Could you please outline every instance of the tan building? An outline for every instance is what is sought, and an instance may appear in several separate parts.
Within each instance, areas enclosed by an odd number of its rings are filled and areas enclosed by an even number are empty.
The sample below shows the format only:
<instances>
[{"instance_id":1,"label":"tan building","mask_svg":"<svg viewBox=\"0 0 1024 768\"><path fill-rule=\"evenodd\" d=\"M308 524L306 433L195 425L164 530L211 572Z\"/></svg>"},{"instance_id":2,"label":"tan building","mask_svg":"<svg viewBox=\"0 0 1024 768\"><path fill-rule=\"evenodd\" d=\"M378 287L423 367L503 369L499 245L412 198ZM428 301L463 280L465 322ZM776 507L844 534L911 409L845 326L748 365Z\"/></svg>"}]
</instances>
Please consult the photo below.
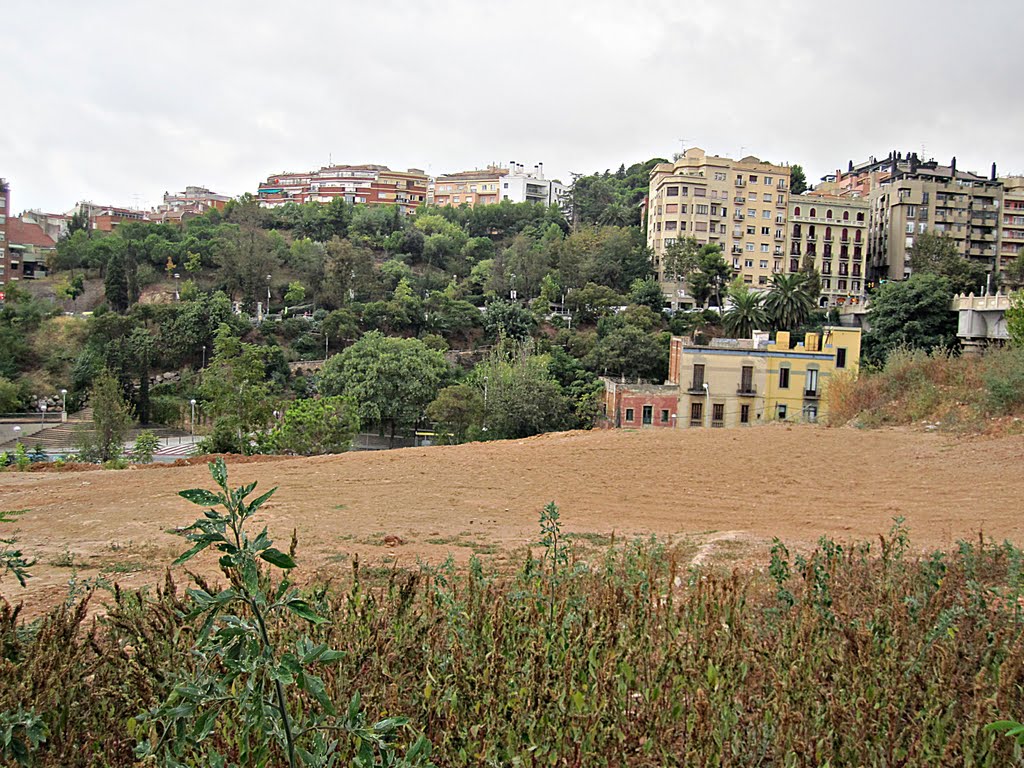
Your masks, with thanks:
<instances>
[{"instance_id":1,"label":"tan building","mask_svg":"<svg viewBox=\"0 0 1024 768\"><path fill-rule=\"evenodd\" d=\"M673 337L670 349L669 382L678 386L679 394L676 424L679 428L747 426L771 420L816 422L825 415L824 387L835 374L847 372L855 376L859 369L861 330L856 328L826 327L822 335L808 333L803 344L791 345L790 333L779 331L773 343L766 332L755 332L753 339L713 339L709 345L695 345L688 338Z\"/></svg>"},{"instance_id":2,"label":"tan building","mask_svg":"<svg viewBox=\"0 0 1024 768\"><path fill-rule=\"evenodd\" d=\"M812 261L821 276L821 295L819 301L820 307L830 307L859 304L865 301L867 282L867 246L869 202L861 198L819 194L815 192L791 197L789 203L785 271L793 273L801 270L805 260Z\"/></svg>"},{"instance_id":3,"label":"tan building","mask_svg":"<svg viewBox=\"0 0 1024 768\"><path fill-rule=\"evenodd\" d=\"M1017 176L1001 179L1004 192L1001 220L999 263L1000 270L1004 269L1020 255L1024 253L1024 176Z\"/></svg>"},{"instance_id":4,"label":"tan building","mask_svg":"<svg viewBox=\"0 0 1024 768\"><path fill-rule=\"evenodd\" d=\"M737 160L707 154L702 148L691 148L674 162L659 164L652 169L647 209L647 236L658 278L672 308L693 306L695 300L686 293L686 286L665 266L665 249L678 239L692 237L702 244L717 243L743 281L752 287L766 288L773 271L781 271L786 254L785 248L790 179L790 167L771 164L752 156Z\"/></svg>"},{"instance_id":5,"label":"tan building","mask_svg":"<svg viewBox=\"0 0 1024 768\"><path fill-rule=\"evenodd\" d=\"M501 201L502 180L510 173L508 169L490 165L487 169L458 172L437 177L434 181L432 195L428 195L428 203L438 207L468 205L472 207L476 205L495 204Z\"/></svg>"}]
</instances>

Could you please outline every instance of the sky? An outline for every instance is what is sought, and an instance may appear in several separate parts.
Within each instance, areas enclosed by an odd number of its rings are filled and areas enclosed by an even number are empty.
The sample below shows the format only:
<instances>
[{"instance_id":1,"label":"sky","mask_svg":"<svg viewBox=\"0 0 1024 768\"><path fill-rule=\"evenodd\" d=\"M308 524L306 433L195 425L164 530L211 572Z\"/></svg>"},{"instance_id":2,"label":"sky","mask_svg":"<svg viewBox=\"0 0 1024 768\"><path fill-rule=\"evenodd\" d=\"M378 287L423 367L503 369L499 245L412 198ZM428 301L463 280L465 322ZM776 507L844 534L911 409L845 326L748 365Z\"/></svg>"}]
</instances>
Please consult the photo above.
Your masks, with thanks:
<instances>
[{"instance_id":1,"label":"sky","mask_svg":"<svg viewBox=\"0 0 1024 768\"><path fill-rule=\"evenodd\" d=\"M0 175L10 183L12 214L31 207L62 213L80 200L147 208L188 185L204 185L223 195L251 192L272 172L312 170L329 162L414 167L436 174L516 161L529 167L543 161L547 176L569 181L570 174L602 171L699 146L713 154L802 164L811 182L840 167L894 150L913 151L987 175L994 160L1001 174L1024 174L1024 4L1019 0L862 0L842 3L825 0L676 0L661 2L442 0L306 1L131 2L64 0L3 0L5 80L0 99Z\"/></svg>"}]
</instances>

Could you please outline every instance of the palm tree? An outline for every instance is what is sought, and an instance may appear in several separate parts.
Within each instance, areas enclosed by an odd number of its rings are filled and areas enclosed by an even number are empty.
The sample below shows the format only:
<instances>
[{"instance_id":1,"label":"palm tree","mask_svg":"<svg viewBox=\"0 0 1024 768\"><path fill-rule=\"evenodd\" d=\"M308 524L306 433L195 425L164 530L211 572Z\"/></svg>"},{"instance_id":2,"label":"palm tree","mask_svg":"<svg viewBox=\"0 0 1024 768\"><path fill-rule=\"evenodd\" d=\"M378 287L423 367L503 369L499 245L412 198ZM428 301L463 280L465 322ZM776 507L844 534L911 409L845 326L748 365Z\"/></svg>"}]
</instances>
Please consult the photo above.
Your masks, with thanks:
<instances>
[{"instance_id":1,"label":"palm tree","mask_svg":"<svg viewBox=\"0 0 1024 768\"><path fill-rule=\"evenodd\" d=\"M776 273L772 279L772 284L764 302L764 306L770 320L777 330L794 330L809 319L815 307L815 303L808 289L806 273L794 273L790 274Z\"/></svg>"},{"instance_id":2,"label":"palm tree","mask_svg":"<svg viewBox=\"0 0 1024 768\"><path fill-rule=\"evenodd\" d=\"M762 295L742 287L729 292L733 306L725 312L722 319L725 331L734 338L750 338L754 330L768 327L768 318L763 305L764 300Z\"/></svg>"}]
</instances>

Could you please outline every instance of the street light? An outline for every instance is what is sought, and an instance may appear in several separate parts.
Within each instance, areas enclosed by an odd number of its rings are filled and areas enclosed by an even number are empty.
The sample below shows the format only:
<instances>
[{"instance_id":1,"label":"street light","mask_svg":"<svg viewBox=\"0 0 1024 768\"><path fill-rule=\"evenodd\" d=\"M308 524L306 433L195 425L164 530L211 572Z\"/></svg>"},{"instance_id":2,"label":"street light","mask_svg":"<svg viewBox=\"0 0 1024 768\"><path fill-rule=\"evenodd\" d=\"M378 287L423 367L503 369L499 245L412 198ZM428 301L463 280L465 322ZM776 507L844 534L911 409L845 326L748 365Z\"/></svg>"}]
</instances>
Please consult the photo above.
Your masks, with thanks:
<instances>
[{"instance_id":1,"label":"street light","mask_svg":"<svg viewBox=\"0 0 1024 768\"><path fill-rule=\"evenodd\" d=\"M190 435L193 439L194 437L195 410L197 402L194 398L190 400L191 411L190 428Z\"/></svg>"},{"instance_id":2,"label":"street light","mask_svg":"<svg viewBox=\"0 0 1024 768\"><path fill-rule=\"evenodd\" d=\"M710 392L708 383L703 383L703 388L705 391L706 398L705 409L705 427L707 427L709 422L710 416Z\"/></svg>"},{"instance_id":3,"label":"street light","mask_svg":"<svg viewBox=\"0 0 1024 768\"><path fill-rule=\"evenodd\" d=\"M39 405L40 410L41 414L41 426L44 424L46 411L47 411L47 404L43 400Z\"/></svg>"},{"instance_id":4,"label":"street light","mask_svg":"<svg viewBox=\"0 0 1024 768\"><path fill-rule=\"evenodd\" d=\"M60 393L62 397L62 422L67 422L66 401L67 389L61 389Z\"/></svg>"},{"instance_id":5,"label":"street light","mask_svg":"<svg viewBox=\"0 0 1024 768\"><path fill-rule=\"evenodd\" d=\"M266 314L269 315L270 313L271 291L270 288L270 284L272 279L272 275L268 274L267 277L267 301Z\"/></svg>"},{"instance_id":6,"label":"street light","mask_svg":"<svg viewBox=\"0 0 1024 768\"><path fill-rule=\"evenodd\" d=\"M175 285L175 290L176 300L180 300L180 273L176 272L173 275L176 282Z\"/></svg>"}]
</instances>

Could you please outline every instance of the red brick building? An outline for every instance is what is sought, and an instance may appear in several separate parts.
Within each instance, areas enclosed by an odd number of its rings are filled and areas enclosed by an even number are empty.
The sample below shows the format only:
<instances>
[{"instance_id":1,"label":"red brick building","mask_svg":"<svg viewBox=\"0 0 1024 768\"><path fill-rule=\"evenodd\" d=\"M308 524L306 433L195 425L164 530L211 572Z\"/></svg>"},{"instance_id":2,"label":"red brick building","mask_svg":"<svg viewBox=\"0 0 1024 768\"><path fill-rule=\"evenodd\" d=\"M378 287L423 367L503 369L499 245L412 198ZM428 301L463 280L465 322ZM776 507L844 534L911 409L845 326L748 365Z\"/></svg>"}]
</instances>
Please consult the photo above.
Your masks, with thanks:
<instances>
[{"instance_id":1,"label":"red brick building","mask_svg":"<svg viewBox=\"0 0 1024 768\"><path fill-rule=\"evenodd\" d=\"M417 168L403 172L390 170L386 165L334 165L303 173L285 173L273 175L259 185L258 197L263 207L276 207L291 202L300 204L308 202L328 203L335 198L341 198L351 204L362 204L374 206L395 205L408 216L427 201L428 176Z\"/></svg>"},{"instance_id":2,"label":"red brick building","mask_svg":"<svg viewBox=\"0 0 1024 768\"><path fill-rule=\"evenodd\" d=\"M9 187L5 179L0 176L0 286L3 286L5 282L9 279L8 242L7 236L10 206L9 201Z\"/></svg>"},{"instance_id":3,"label":"red brick building","mask_svg":"<svg viewBox=\"0 0 1024 768\"><path fill-rule=\"evenodd\" d=\"M679 394L678 386L626 383L604 377L605 391L604 413L606 427L643 428L672 428L676 426Z\"/></svg>"},{"instance_id":4,"label":"red brick building","mask_svg":"<svg viewBox=\"0 0 1024 768\"><path fill-rule=\"evenodd\" d=\"M7 275L10 280L29 279L44 277L47 273L47 265L50 257L56 250L56 243L38 224L26 222L16 218L7 220L7 264L9 271Z\"/></svg>"}]
</instances>

